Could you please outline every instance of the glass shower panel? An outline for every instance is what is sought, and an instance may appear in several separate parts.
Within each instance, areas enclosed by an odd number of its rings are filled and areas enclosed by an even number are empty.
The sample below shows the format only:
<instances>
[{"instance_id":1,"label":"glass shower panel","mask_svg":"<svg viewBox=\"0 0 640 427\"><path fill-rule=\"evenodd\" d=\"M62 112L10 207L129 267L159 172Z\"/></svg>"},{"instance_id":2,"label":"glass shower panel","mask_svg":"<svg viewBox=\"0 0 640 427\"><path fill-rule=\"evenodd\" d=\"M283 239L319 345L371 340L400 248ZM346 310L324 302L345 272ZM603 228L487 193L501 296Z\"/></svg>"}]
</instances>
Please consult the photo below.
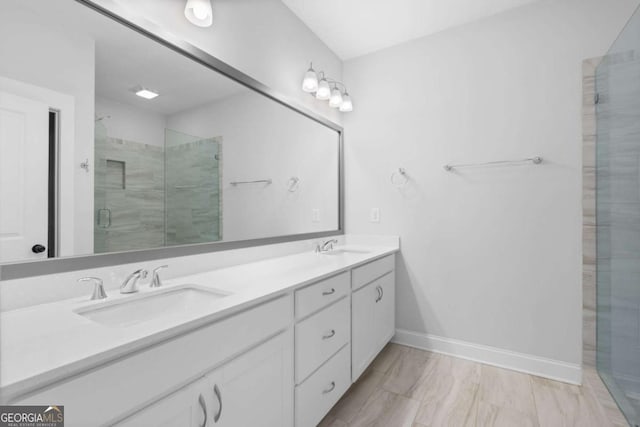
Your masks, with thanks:
<instances>
[{"instance_id":1,"label":"glass shower panel","mask_svg":"<svg viewBox=\"0 0 640 427\"><path fill-rule=\"evenodd\" d=\"M597 367L600 375L632 427L640 425L640 70L640 12L636 12L598 67L596 74L597 110L596 176L597 262Z\"/></svg>"},{"instance_id":2,"label":"glass shower panel","mask_svg":"<svg viewBox=\"0 0 640 427\"><path fill-rule=\"evenodd\" d=\"M177 245L218 241L222 239L221 216L220 162L222 137L205 138L197 137L173 130L165 129L166 171L166 231L167 245Z\"/></svg>"}]
</instances>

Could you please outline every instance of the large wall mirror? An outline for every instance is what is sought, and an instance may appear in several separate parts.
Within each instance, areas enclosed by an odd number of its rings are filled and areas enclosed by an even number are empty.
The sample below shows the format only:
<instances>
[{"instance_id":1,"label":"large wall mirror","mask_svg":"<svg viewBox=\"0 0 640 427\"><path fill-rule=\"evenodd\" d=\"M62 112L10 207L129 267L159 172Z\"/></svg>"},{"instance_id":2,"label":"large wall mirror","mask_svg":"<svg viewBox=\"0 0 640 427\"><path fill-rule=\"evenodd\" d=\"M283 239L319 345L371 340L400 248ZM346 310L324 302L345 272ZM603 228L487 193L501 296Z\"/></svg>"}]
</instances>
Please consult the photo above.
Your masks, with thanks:
<instances>
[{"instance_id":1,"label":"large wall mirror","mask_svg":"<svg viewBox=\"0 0 640 427\"><path fill-rule=\"evenodd\" d=\"M238 72L235 79L203 61L199 61L157 36L145 34L86 5L72 0L2 0L0 10L0 264L198 244L237 242L257 243L283 236L312 236L341 230L340 197L341 127L285 103L256 85L237 83L249 78Z\"/></svg>"}]
</instances>

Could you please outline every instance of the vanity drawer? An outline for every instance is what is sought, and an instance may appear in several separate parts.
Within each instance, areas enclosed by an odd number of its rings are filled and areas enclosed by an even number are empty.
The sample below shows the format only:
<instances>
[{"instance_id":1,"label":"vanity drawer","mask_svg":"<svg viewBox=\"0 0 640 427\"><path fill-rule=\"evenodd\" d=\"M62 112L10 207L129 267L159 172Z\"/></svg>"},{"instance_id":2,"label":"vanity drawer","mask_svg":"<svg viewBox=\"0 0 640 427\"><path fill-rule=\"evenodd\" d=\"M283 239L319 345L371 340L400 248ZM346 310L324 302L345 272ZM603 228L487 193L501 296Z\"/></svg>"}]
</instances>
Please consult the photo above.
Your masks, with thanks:
<instances>
[{"instance_id":1,"label":"vanity drawer","mask_svg":"<svg viewBox=\"0 0 640 427\"><path fill-rule=\"evenodd\" d=\"M324 365L301 385L296 387L295 398L295 425L303 427L310 426L316 426L335 404L351 385L350 376L350 346L346 345Z\"/></svg>"},{"instance_id":2,"label":"vanity drawer","mask_svg":"<svg viewBox=\"0 0 640 427\"><path fill-rule=\"evenodd\" d=\"M116 360L64 381L60 382L8 403L23 405L48 405L53 401L65 406L65 420L69 426L109 425L117 418L155 401L157 397L198 378L230 358L237 355L265 339L287 328L292 317L293 301L290 296L284 296L222 319L185 334Z\"/></svg>"},{"instance_id":3,"label":"vanity drawer","mask_svg":"<svg viewBox=\"0 0 640 427\"><path fill-rule=\"evenodd\" d=\"M296 318L300 319L322 308L339 299L348 293L350 281L350 272L343 273L326 279L306 287L295 292L295 308Z\"/></svg>"},{"instance_id":4,"label":"vanity drawer","mask_svg":"<svg viewBox=\"0 0 640 427\"><path fill-rule=\"evenodd\" d=\"M295 326L295 364L296 384L299 384L350 340L350 299L344 296L343 299L308 318Z\"/></svg>"},{"instance_id":5,"label":"vanity drawer","mask_svg":"<svg viewBox=\"0 0 640 427\"><path fill-rule=\"evenodd\" d=\"M353 269L352 274L352 290L355 290L390 272L394 270L395 264L395 254L393 254Z\"/></svg>"}]
</instances>

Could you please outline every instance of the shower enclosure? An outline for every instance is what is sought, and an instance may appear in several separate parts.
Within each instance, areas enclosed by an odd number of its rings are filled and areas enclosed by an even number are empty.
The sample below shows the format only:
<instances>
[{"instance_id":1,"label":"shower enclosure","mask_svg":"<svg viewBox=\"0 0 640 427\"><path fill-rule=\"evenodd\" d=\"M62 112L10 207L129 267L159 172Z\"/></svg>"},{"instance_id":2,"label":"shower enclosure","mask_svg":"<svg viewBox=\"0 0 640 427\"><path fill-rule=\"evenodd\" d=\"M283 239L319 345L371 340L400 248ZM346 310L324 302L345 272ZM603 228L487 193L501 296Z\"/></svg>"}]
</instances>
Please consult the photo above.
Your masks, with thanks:
<instances>
[{"instance_id":1,"label":"shower enclosure","mask_svg":"<svg viewBox=\"0 0 640 427\"><path fill-rule=\"evenodd\" d=\"M109 136L108 120L97 119L95 126L95 166L94 200L95 208L94 235L94 253L101 253L216 241L221 240L220 175L221 138L202 138L165 128L165 139L157 144L136 142Z\"/></svg>"},{"instance_id":2,"label":"shower enclosure","mask_svg":"<svg viewBox=\"0 0 640 427\"><path fill-rule=\"evenodd\" d=\"M596 102L597 124L596 156L597 304L597 366L598 372L631 426L640 426L640 11L636 12L596 70Z\"/></svg>"}]
</instances>

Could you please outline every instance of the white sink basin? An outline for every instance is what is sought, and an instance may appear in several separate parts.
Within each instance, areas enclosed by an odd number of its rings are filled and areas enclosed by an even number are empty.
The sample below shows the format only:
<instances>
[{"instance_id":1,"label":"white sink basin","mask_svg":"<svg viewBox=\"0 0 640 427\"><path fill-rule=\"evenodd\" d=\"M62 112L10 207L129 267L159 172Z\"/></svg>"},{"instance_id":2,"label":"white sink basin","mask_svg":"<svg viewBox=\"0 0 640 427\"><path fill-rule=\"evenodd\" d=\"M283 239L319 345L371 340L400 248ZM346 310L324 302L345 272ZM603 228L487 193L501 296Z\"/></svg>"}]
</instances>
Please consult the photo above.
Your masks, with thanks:
<instances>
[{"instance_id":1,"label":"white sink basin","mask_svg":"<svg viewBox=\"0 0 640 427\"><path fill-rule=\"evenodd\" d=\"M336 249L324 252L321 252L321 254L326 255L331 255L336 256L334 255L355 254L367 254L371 252L372 251L362 249L348 248L336 248Z\"/></svg>"},{"instance_id":2,"label":"white sink basin","mask_svg":"<svg viewBox=\"0 0 640 427\"><path fill-rule=\"evenodd\" d=\"M180 313L186 313L203 310L230 294L195 285L181 285L179 286L144 294L140 294L74 311L78 314L95 322L108 326L125 327Z\"/></svg>"}]
</instances>

